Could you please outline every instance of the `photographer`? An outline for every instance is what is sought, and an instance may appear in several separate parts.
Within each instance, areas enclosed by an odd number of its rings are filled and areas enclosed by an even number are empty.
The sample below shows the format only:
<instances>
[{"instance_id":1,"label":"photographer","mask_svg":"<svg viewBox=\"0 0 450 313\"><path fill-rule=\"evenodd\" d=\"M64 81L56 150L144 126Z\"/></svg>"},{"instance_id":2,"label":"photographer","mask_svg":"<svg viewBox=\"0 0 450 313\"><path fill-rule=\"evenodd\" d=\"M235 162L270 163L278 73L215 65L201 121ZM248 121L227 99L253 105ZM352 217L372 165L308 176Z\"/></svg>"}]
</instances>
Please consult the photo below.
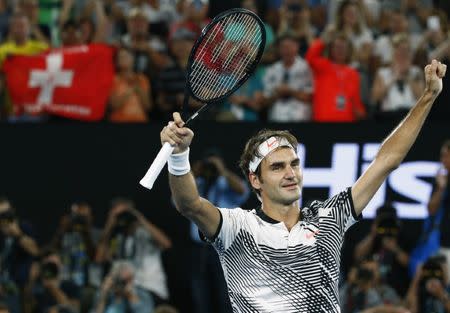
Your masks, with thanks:
<instances>
[{"instance_id":1,"label":"photographer","mask_svg":"<svg viewBox=\"0 0 450 313\"><path fill-rule=\"evenodd\" d=\"M94 313L112 312L121 313L146 313L153 312L154 308L154 304L149 294L135 285L134 280L134 269L130 262L118 261L113 267L109 274L106 276L98 293Z\"/></svg>"},{"instance_id":2,"label":"photographer","mask_svg":"<svg viewBox=\"0 0 450 313\"><path fill-rule=\"evenodd\" d=\"M370 233L357 244L354 251L354 258L357 263L371 255L377 259L380 265L380 277L381 281L395 288L398 294L402 296L405 294L408 287L408 279L407 268L409 260L409 256L400 237L401 226L397 216L396 209L389 204L385 204L377 209L376 216L372 225Z\"/></svg>"},{"instance_id":3,"label":"photographer","mask_svg":"<svg viewBox=\"0 0 450 313\"><path fill-rule=\"evenodd\" d=\"M100 263L111 263L113 264L119 260L127 260L133 263L136 270L135 277L135 284L150 293L155 303L157 304L165 302L169 297L165 273L163 267L161 256L162 251L171 247L171 242L165 233L144 217L135 207L133 201L126 199L116 199L113 202L102 236L97 249L96 261Z\"/></svg>"},{"instance_id":4,"label":"photographer","mask_svg":"<svg viewBox=\"0 0 450 313\"><path fill-rule=\"evenodd\" d=\"M411 284L406 298L407 304L412 313L446 313L450 312L450 297L449 292L448 279L444 269L445 265L445 257L440 257L439 256L429 258L423 265L419 267Z\"/></svg>"},{"instance_id":5,"label":"photographer","mask_svg":"<svg viewBox=\"0 0 450 313\"><path fill-rule=\"evenodd\" d=\"M5 301L13 313L20 311L20 292L28 280L28 275L30 267L34 257L38 255L39 249L35 241L32 237L32 230L29 224L19 220L15 210L7 198L0 196L0 301Z\"/></svg>"},{"instance_id":6,"label":"photographer","mask_svg":"<svg viewBox=\"0 0 450 313\"><path fill-rule=\"evenodd\" d=\"M86 203L81 202L77 203L73 203L67 213L61 219L60 224L55 234L51 243L51 248L60 252L62 263L62 271L61 275L64 280L70 280L81 288L92 284L94 282L89 282L89 268L91 263L95 257L95 237L99 237L99 230L95 229L93 225L93 219L91 207ZM97 277L98 285L102 277Z\"/></svg>"},{"instance_id":7,"label":"photographer","mask_svg":"<svg viewBox=\"0 0 450 313\"><path fill-rule=\"evenodd\" d=\"M29 312L45 312L56 307L63 307L67 308L71 311L78 312L80 304L80 288L71 281L62 279L62 264L60 256L56 251L50 250L43 254L39 263L34 263L30 271L30 276L28 284L25 290L25 297L30 306Z\"/></svg>"},{"instance_id":8,"label":"photographer","mask_svg":"<svg viewBox=\"0 0 450 313\"><path fill-rule=\"evenodd\" d=\"M358 267L355 266L350 270L347 281L340 289L341 310L344 312L350 313L355 312L377 312L381 313L388 312L406 312L401 306L401 300L395 290L381 281L379 263L374 259L369 258L360 263Z\"/></svg>"}]
</instances>

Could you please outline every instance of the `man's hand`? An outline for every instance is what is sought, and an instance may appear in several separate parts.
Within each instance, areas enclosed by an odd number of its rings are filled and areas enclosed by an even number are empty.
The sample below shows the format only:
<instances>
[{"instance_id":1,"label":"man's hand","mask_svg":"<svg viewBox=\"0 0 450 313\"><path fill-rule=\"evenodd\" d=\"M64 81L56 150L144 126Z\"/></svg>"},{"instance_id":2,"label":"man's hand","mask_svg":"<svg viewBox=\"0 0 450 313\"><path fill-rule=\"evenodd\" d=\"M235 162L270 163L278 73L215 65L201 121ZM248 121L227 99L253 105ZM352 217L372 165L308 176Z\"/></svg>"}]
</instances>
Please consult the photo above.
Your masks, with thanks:
<instances>
[{"instance_id":1,"label":"man's hand","mask_svg":"<svg viewBox=\"0 0 450 313\"><path fill-rule=\"evenodd\" d=\"M173 153L175 154L183 152L188 148L191 143L194 133L188 128L184 126L184 122L181 118L180 114L176 111L173 115L173 121L169 122L169 124L161 130L160 136L162 144L167 142L174 147Z\"/></svg>"},{"instance_id":2,"label":"man's hand","mask_svg":"<svg viewBox=\"0 0 450 313\"><path fill-rule=\"evenodd\" d=\"M2 227L2 231L5 235L15 237L20 237L22 234L22 232L16 220L12 221L13 222L8 223Z\"/></svg>"},{"instance_id":3,"label":"man's hand","mask_svg":"<svg viewBox=\"0 0 450 313\"><path fill-rule=\"evenodd\" d=\"M425 74L426 86L426 91L430 92L436 96L441 92L443 87L442 78L445 76L447 65L441 63L434 59L431 63L426 66L424 70Z\"/></svg>"},{"instance_id":4,"label":"man's hand","mask_svg":"<svg viewBox=\"0 0 450 313\"><path fill-rule=\"evenodd\" d=\"M426 286L426 290L433 296L439 299L441 299L445 296L446 292L443 285L442 284L438 279L431 279L427 281Z\"/></svg>"}]
</instances>

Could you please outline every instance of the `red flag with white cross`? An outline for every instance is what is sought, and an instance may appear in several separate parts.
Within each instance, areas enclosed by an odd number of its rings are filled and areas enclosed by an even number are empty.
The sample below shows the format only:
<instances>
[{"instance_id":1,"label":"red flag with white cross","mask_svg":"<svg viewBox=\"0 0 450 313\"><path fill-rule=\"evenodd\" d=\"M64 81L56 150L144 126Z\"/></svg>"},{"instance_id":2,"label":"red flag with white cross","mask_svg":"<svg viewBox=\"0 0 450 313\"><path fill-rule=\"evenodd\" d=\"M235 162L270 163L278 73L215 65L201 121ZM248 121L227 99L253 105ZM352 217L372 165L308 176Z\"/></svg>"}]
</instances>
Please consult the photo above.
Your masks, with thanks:
<instances>
[{"instance_id":1,"label":"red flag with white cross","mask_svg":"<svg viewBox=\"0 0 450 313\"><path fill-rule=\"evenodd\" d=\"M44 112L68 118L89 121L97 121L104 117L106 106L114 78L114 64L113 60L114 48L100 44L86 45L57 49L35 56L14 56L7 59L2 67L6 75L6 82L9 94L14 105L15 112L19 115L24 112L31 114L37 114Z\"/></svg>"}]
</instances>

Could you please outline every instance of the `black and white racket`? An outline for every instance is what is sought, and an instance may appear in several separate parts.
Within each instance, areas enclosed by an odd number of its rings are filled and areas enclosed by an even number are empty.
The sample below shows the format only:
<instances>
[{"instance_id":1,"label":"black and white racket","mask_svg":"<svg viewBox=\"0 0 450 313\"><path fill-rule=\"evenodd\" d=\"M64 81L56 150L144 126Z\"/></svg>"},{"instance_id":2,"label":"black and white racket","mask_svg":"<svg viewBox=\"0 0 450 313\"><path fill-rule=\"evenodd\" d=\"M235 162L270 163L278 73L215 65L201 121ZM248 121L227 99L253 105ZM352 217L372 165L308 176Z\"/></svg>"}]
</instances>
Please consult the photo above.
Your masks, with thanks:
<instances>
[{"instance_id":1,"label":"black and white racket","mask_svg":"<svg viewBox=\"0 0 450 313\"><path fill-rule=\"evenodd\" d=\"M190 96L204 104L199 110L186 120L186 125L198 116L208 105L219 102L232 94L246 81L253 72L260 60L264 50L266 37L264 25L258 16L252 12L244 9L231 9L215 17L202 31L191 51L187 67L187 75L184 102L184 107L187 107ZM141 179L140 184L150 190L175 147L166 142L151 165L145 176Z\"/></svg>"}]
</instances>

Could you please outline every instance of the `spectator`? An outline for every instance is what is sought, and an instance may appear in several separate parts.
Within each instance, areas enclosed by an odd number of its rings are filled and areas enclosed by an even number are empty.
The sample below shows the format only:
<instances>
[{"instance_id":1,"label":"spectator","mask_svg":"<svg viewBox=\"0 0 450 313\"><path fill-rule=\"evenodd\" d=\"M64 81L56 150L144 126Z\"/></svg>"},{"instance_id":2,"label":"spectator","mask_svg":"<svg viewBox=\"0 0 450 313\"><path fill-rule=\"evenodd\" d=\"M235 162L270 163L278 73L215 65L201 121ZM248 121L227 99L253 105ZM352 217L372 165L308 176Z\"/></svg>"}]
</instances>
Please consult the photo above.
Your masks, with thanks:
<instances>
[{"instance_id":1,"label":"spectator","mask_svg":"<svg viewBox=\"0 0 450 313\"><path fill-rule=\"evenodd\" d=\"M408 286L408 278L407 269L409 258L407 245L401 236L401 226L399 222L395 208L389 204L385 204L377 209L376 217L372 225L370 233L361 240L356 246L354 252L354 256L355 262L359 262L370 256L376 258L379 263L380 269L380 281L394 287L398 294L402 296L404 295Z\"/></svg>"},{"instance_id":2,"label":"spectator","mask_svg":"<svg viewBox=\"0 0 450 313\"><path fill-rule=\"evenodd\" d=\"M103 43L107 41L107 30L108 22L103 4L100 0L90 1L86 10L88 15L80 19L70 19L70 13L73 8L74 2L72 1L65 1L61 13L59 20L61 31L61 41L63 46L73 46L94 43ZM93 22L91 18L92 12L97 23Z\"/></svg>"},{"instance_id":3,"label":"spectator","mask_svg":"<svg viewBox=\"0 0 450 313\"><path fill-rule=\"evenodd\" d=\"M150 293L155 304L159 304L166 301L169 296L167 286L166 277L162 263L161 254L162 251L171 247L171 241L160 229L146 219L134 206L133 202L127 199L117 199L113 201L111 210L107 220L97 251L97 261L101 263L106 262L114 263L119 260L128 260L135 266L135 284Z\"/></svg>"},{"instance_id":4,"label":"spectator","mask_svg":"<svg viewBox=\"0 0 450 313\"><path fill-rule=\"evenodd\" d=\"M348 65L351 59L352 49L352 45L345 35L339 34L332 36L328 33L324 33L323 39L316 39L311 46L306 55L306 59L311 67L314 75L314 84L316 88L313 99L313 121L320 122L353 122L362 119L366 116L366 111L360 96L360 78L358 72ZM323 55L326 49L327 56Z\"/></svg>"},{"instance_id":5,"label":"spectator","mask_svg":"<svg viewBox=\"0 0 450 313\"><path fill-rule=\"evenodd\" d=\"M129 312L134 313L150 313L154 312L154 304L149 294L136 285L135 280L137 273L136 273L132 264L125 261L118 261L113 267L108 275L106 276L98 293L96 303L94 307L94 312L99 313L110 312L125 313Z\"/></svg>"},{"instance_id":6,"label":"spectator","mask_svg":"<svg viewBox=\"0 0 450 313\"><path fill-rule=\"evenodd\" d=\"M0 313L10 313L10 311L8 307L5 303L0 302Z\"/></svg>"},{"instance_id":7,"label":"spectator","mask_svg":"<svg viewBox=\"0 0 450 313\"><path fill-rule=\"evenodd\" d=\"M443 313L450 313L450 288L448 284L448 278L445 272L444 267L445 258L437 257L432 257L425 262L423 266L419 267L408 291L406 302L408 307L412 313L428 313L432 312Z\"/></svg>"},{"instance_id":8,"label":"spectator","mask_svg":"<svg viewBox=\"0 0 450 313\"><path fill-rule=\"evenodd\" d=\"M181 20L171 25L170 29L169 38L180 28L185 28L199 36L203 28L208 24L210 20L208 17L209 4L209 0L185 0L180 2L182 11L182 15Z\"/></svg>"},{"instance_id":9,"label":"spectator","mask_svg":"<svg viewBox=\"0 0 450 313\"><path fill-rule=\"evenodd\" d=\"M393 39L397 34L408 33L408 21L405 15L399 10L388 11L388 15L384 18L389 24L387 32L380 35L376 40L374 46L374 50L373 54L375 66L374 67L375 71L380 66L387 66L391 64L393 55L393 44L392 46ZM409 36L412 52L416 51L419 44L420 38L422 36L415 34L409 34Z\"/></svg>"},{"instance_id":10,"label":"spectator","mask_svg":"<svg viewBox=\"0 0 450 313\"><path fill-rule=\"evenodd\" d=\"M186 76L186 68L191 49L195 42L196 37L195 33L183 28L179 28L172 36L169 43L169 51L171 58L170 63L164 68L160 72L155 84L157 99L157 104L156 113L160 120L167 121L171 118L173 112L180 109L183 105ZM189 99L189 103L188 108L184 108L190 113L194 113L202 104L193 99Z\"/></svg>"},{"instance_id":11,"label":"spectator","mask_svg":"<svg viewBox=\"0 0 450 313\"><path fill-rule=\"evenodd\" d=\"M30 22L27 16L23 13L18 12L12 15L9 22L9 26L10 28L9 33L10 39L2 44L0 46L0 67L8 55L30 55L37 54L46 50L48 47L47 43L43 41L35 40L30 38L31 31L31 27Z\"/></svg>"},{"instance_id":12,"label":"spectator","mask_svg":"<svg viewBox=\"0 0 450 313\"><path fill-rule=\"evenodd\" d=\"M179 313L179 312L175 307L168 305L161 305L157 307L156 308L154 312L155 313Z\"/></svg>"},{"instance_id":13,"label":"spectator","mask_svg":"<svg viewBox=\"0 0 450 313\"><path fill-rule=\"evenodd\" d=\"M400 311L401 299L393 288L382 282L380 276L379 265L377 261L373 259L368 259L360 263L359 267L353 267L349 274L348 281L340 288L340 300L342 312L351 313L360 312L366 309L385 308L387 309L384 311L380 310L380 312L404 312L404 310Z\"/></svg>"},{"instance_id":14,"label":"spectator","mask_svg":"<svg viewBox=\"0 0 450 313\"><path fill-rule=\"evenodd\" d=\"M298 55L299 49L299 44L295 37L285 34L278 39L278 48L280 60L268 67L263 79L264 89L264 94L269 107L268 120L278 122L307 121L311 119L311 99L313 91L313 83L311 71L307 63Z\"/></svg>"},{"instance_id":15,"label":"spectator","mask_svg":"<svg viewBox=\"0 0 450 313\"><path fill-rule=\"evenodd\" d=\"M7 198L0 196L0 301L6 302L10 308L11 312L16 313L20 311L20 294L27 282L29 273L33 258L37 256L39 252L38 246L33 238L31 225L21 220L18 216L15 210Z\"/></svg>"},{"instance_id":16,"label":"spectator","mask_svg":"<svg viewBox=\"0 0 450 313\"><path fill-rule=\"evenodd\" d=\"M398 34L393 39L393 61L389 67L383 67L378 70L372 90L371 95L372 101L372 105L376 107L375 110L378 118L388 120L393 119L397 120L403 117L415 103L418 99L424 87L424 83L422 77L422 72L419 67L413 65L411 48L408 36L405 34Z\"/></svg>"},{"instance_id":17,"label":"spectator","mask_svg":"<svg viewBox=\"0 0 450 313\"><path fill-rule=\"evenodd\" d=\"M148 121L147 115L152 106L149 81L146 76L140 73L136 73L133 69L134 59L134 55L129 49L121 48L116 55L116 73L110 97L110 104L108 120L112 122L144 122Z\"/></svg>"},{"instance_id":18,"label":"spectator","mask_svg":"<svg viewBox=\"0 0 450 313\"><path fill-rule=\"evenodd\" d=\"M191 237L193 240L193 245L191 250L192 260L191 281L194 311L197 313L205 313L214 312L223 313L232 312L229 300L227 296L227 289L221 266L217 255L212 247L202 240L199 236L199 231L196 225L191 222ZM197 161L193 166L193 173L195 174L197 187L200 195L207 199L212 203L220 207L228 207L232 208L240 206L248 199L250 192L249 188L243 179L226 167L222 158L220 151L216 148L210 148L204 152L202 159Z\"/></svg>"},{"instance_id":19,"label":"spectator","mask_svg":"<svg viewBox=\"0 0 450 313\"><path fill-rule=\"evenodd\" d=\"M450 219L450 191L449 176L448 174L450 170L450 140L446 140L441 146L440 155L440 160L441 164L433 185L433 189L428 202L428 212L430 216L435 216L438 212L442 212L442 221L440 224L440 241L441 249L440 253L446 257L447 261L447 270L450 274L450 230L447 223Z\"/></svg>"},{"instance_id":20,"label":"spectator","mask_svg":"<svg viewBox=\"0 0 450 313\"><path fill-rule=\"evenodd\" d=\"M278 35L280 36L288 32L298 39L300 45L299 53L303 58L309 46L317 35L317 31L311 23L310 18L310 11L308 6L303 6L299 0L284 1L286 2L280 7L280 22L278 30Z\"/></svg>"},{"instance_id":21,"label":"spectator","mask_svg":"<svg viewBox=\"0 0 450 313\"><path fill-rule=\"evenodd\" d=\"M50 43L50 38L51 34L49 25L41 24L39 20L39 12L40 10L38 0L19 0L18 2L17 11L24 13L28 17L30 24L31 35L30 35L32 39L43 42Z\"/></svg>"},{"instance_id":22,"label":"spectator","mask_svg":"<svg viewBox=\"0 0 450 313\"><path fill-rule=\"evenodd\" d=\"M78 311L80 304L80 288L71 281L62 279L62 264L60 255L55 250L50 250L43 253L40 263L34 263L30 273L28 285L25 290L25 297L31 305L33 312L44 312L58 306L63 306L74 312Z\"/></svg>"},{"instance_id":23,"label":"spectator","mask_svg":"<svg viewBox=\"0 0 450 313\"><path fill-rule=\"evenodd\" d=\"M164 43L158 38L150 35L149 28L149 24L146 14L139 8L133 8L128 11L126 25L127 33L121 37L120 41L121 45L131 50L134 55L134 69L136 72L145 74L150 79L154 79L158 71L167 65L167 58L165 55L167 48Z\"/></svg>"},{"instance_id":24,"label":"spectator","mask_svg":"<svg viewBox=\"0 0 450 313\"><path fill-rule=\"evenodd\" d=\"M360 1L344 0L339 5L336 15L335 23L328 26L326 32L341 33L345 34L351 41L354 53L354 57L359 67L365 70L369 68L369 62L370 60L373 42L373 35L371 31L367 26L364 20L362 5Z\"/></svg>"},{"instance_id":25,"label":"spectator","mask_svg":"<svg viewBox=\"0 0 450 313\"><path fill-rule=\"evenodd\" d=\"M8 25L8 21L11 14L11 10L9 6L8 5L8 1L6 0L0 0L0 42L4 42L7 37Z\"/></svg>"},{"instance_id":26,"label":"spectator","mask_svg":"<svg viewBox=\"0 0 450 313\"><path fill-rule=\"evenodd\" d=\"M424 29L424 25L426 25L426 21L430 14L433 6L433 1L429 0L406 0L401 2L401 9L408 19L409 23L409 32L414 33L421 33Z\"/></svg>"}]
</instances>

